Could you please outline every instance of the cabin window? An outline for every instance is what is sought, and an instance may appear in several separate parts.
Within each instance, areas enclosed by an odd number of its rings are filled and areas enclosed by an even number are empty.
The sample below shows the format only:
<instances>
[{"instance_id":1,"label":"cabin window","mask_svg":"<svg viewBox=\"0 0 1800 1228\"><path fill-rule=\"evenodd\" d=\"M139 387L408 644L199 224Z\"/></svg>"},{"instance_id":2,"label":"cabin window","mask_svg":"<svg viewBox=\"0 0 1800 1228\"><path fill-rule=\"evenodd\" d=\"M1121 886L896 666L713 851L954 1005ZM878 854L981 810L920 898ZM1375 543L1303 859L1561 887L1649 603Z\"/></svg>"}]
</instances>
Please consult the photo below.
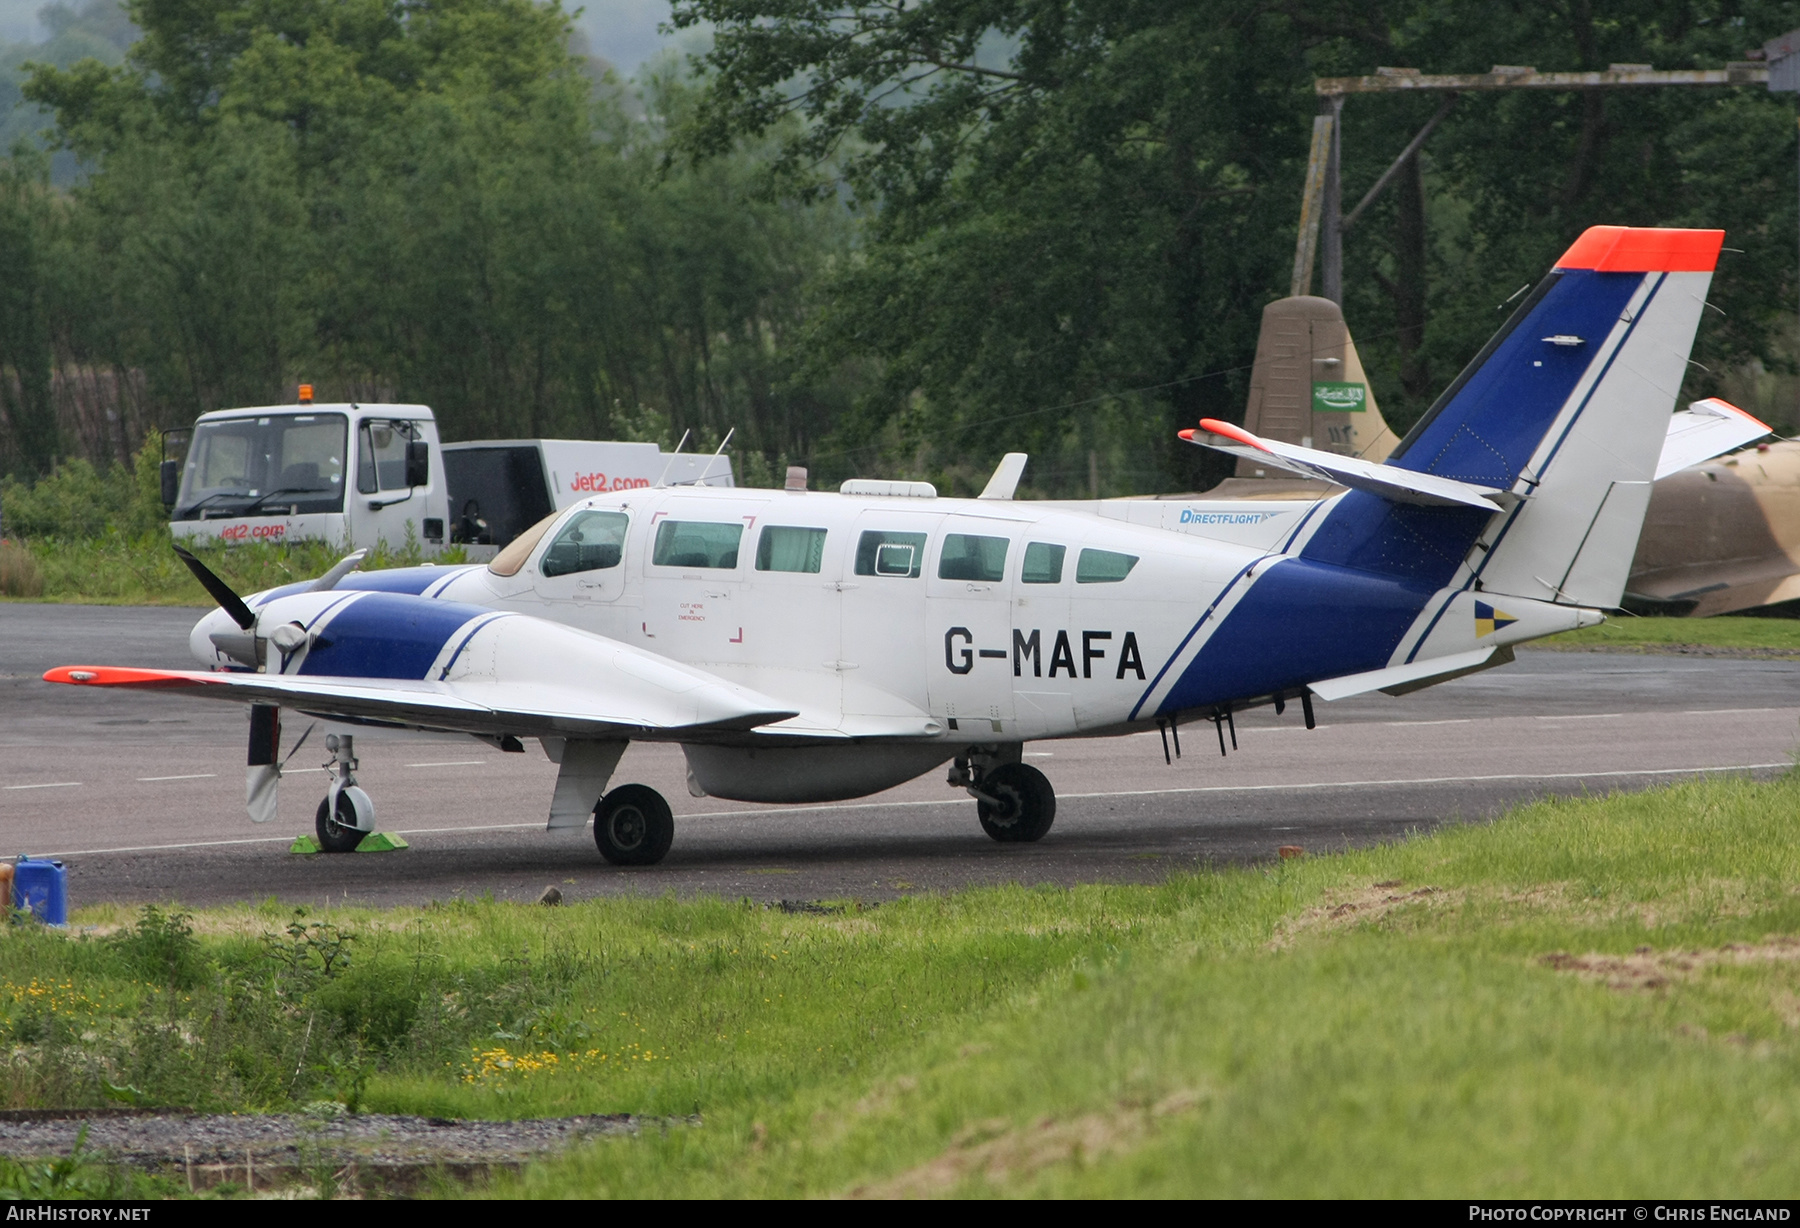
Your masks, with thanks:
<instances>
[{"instance_id":1,"label":"cabin window","mask_svg":"<svg viewBox=\"0 0 1800 1228\"><path fill-rule=\"evenodd\" d=\"M917 578L921 575L926 534L884 531L865 531L859 538L855 563L855 575Z\"/></svg>"},{"instance_id":2,"label":"cabin window","mask_svg":"<svg viewBox=\"0 0 1800 1228\"><path fill-rule=\"evenodd\" d=\"M1021 574L1021 582L1027 584L1056 584L1061 582L1066 548L1061 545L1037 542L1027 543Z\"/></svg>"},{"instance_id":3,"label":"cabin window","mask_svg":"<svg viewBox=\"0 0 1800 1228\"><path fill-rule=\"evenodd\" d=\"M1007 538L957 534L946 534L940 556L938 575L940 579L986 582L1003 581L1008 543Z\"/></svg>"},{"instance_id":4,"label":"cabin window","mask_svg":"<svg viewBox=\"0 0 1800 1228\"><path fill-rule=\"evenodd\" d=\"M657 527L652 562L659 566L687 568L734 569L738 564L738 551L744 527L741 523L719 523L664 520Z\"/></svg>"},{"instance_id":5,"label":"cabin window","mask_svg":"<svg viewBox=\"0 0 1800 1228\"><path fill-rule=\"evenodd\" d=\"M611 568L620 565L629 519L625 514L607 511L584 511L575 515L551 542L540 563L541 574L550 577Z\"/></svg>"},{"instance_id":6,"label":"cabin window","mask_svg":"<svg viewBox=\"0 0 1800 1228\"><path fill-rule=\"evenodd\" d=\"M756 557L756 570L816 574L820 572L825 541L827 533L825 529L779 526L766 526L761 530Z\"/></svg>"},{"instance_id":7,"label":"cabin window","mask_svg":"<svg viewBox=\"0 0 1800 1228\"><path fill-rule=\"evenodd\" d=\"M1116 552L1094 549L1083 549L1079 554L1076 578L1078 584L1119 582L1125 579L1138 561L1138 557Z\"/></svg>"}]
</instances>

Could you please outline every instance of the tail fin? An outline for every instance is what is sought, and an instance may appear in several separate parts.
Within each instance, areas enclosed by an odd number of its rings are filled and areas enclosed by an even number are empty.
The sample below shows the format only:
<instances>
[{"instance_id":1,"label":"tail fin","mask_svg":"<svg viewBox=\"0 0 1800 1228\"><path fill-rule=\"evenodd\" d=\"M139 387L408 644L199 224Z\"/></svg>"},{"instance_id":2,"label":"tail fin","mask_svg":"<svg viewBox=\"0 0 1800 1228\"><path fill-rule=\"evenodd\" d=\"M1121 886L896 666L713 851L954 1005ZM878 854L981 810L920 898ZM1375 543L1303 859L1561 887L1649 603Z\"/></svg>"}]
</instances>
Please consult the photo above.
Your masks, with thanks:
<instances>
[{"instance_id":1,"label":"tail fin","mask_svg":"<svg viewBox=\"0 0 1800 1228\"><path fill-rule=\"evenodd\" d=\"M1347 496L1302 551L1305 557L1378 571L1403 571L1415 579L1565 604L1611 608L1619 602L1722 239L1722 231L1594 227L1585 232L1388 458L1388 465L1512 492L1520 501L1511 510L1491 517L1475 510L1377 506L1359 491Z\"/></svg>"},{"instance_id":2,"label":"tail fin","mask_svg":"<svg viewBox=\"0 0 1800 1228\"><path fill-rule=\"evenodd\" d=\"M1378 462L1385 460L1399 441L1382 416L1339 306L1327 298L1296 296L1273 301L1264 308L1244 423L1245 429L1264 438ZM1248 459L1240 461L1236 474L1240 478L1263 476L1263 469Z\"/></svg>"}]
</instances>

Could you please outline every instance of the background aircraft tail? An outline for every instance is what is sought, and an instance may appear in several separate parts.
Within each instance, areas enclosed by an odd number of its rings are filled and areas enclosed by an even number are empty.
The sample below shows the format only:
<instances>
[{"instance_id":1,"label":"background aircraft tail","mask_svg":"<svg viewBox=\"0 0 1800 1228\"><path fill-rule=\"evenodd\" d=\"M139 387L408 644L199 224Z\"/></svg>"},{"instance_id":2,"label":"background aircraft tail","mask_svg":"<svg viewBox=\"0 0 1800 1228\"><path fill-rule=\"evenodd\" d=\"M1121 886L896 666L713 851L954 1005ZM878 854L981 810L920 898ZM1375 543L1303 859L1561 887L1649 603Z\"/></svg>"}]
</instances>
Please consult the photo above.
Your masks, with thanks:
<instances>
[{"instance_id":1,"label":"background aircraft tail","mask_svg":"<svg viewBox=\"0 0 1800 1228\"><path fill-rule=\"evenodd\" d=\"M1514 493L1519 501L1498 516L1475 509L1407 506L1353 490L1338 504L1301 552L1304 558L1433 583L1582 606L1615 607L1620 600L1667 430L1724 235L1721 231L1595 227L1584 233L1387 459L1387 465Z\"/></svg>"},{"instance_id":2,"label":"background aircraft tail","mask_svg":"<svg viewBox=\"0 0 1800 1228\"><path fill-rule=\"evenodd\" d=\"M1264 307L1243 427L1264 438L1378 462L1385 460L1400 440L1383 418L1339 306L1327 298L1296 296L1276 300ZM1250 459L1242 459L1234 475L1239 478L1266 477L1265 470Z\"/></svg>"}]
</instances>

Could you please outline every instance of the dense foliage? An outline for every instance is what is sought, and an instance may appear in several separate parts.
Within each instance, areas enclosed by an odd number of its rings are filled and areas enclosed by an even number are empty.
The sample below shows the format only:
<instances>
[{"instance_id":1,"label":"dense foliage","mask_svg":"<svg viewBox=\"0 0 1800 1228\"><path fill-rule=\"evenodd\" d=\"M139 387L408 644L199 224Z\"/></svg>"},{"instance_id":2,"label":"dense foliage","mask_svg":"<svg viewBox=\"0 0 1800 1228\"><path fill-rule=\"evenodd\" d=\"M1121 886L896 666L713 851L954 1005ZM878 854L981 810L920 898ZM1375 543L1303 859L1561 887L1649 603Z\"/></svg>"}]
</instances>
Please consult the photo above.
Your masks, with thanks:
<instances>
[{"instance_id":1,"label":"dense foliage","mask_svg":"<svg viewBox=\"0 0 1800 1228\"><path fill-rule=\"evenodd\" d=\"M626 84L575 52L561 9L530 0L128 0L138 38L121 64L110 0L53 10L55 38L30 56L3 47L0 78L17 71L77 180L22 144L0 177L0 471L41 475L67 454L124 462L147 432L215 407L284 400L303 378L327 396L424 401L439 411L447 437L637 434L648 422L717 439L734 426L742 463L763 474L800 460L822 480L875 472L928 477L959 493L978 485L1001 450L1030 449L1033 492L1191 490L1216 472L1172 434L1199 415L1240 413L1261 305L1286 292L1317 77L1403 65L1441 73L1528 63L1542 69L1721 66L1800 23L1795 0L1653 0L1461 6L1410 0L917 0L837 5L815 0L675 0L674 24L712 28L712 50L688 70L666 62ZM1493 329L1500 305L1588 224L1720 224L1731 232L1689 391L1725 391L1791 427L1787 391L1762 373L1792 371L1797 227L1793 101L1757 87L1467 95L1347 238L1345 308L1388 414L1404 429ZM1356 96L1345 109L1345 206L1357 201L1438 104L1432 96Z\"/></svg>"},{"instance_id":2,"label":"dense foliage","mask_svg":"<svg viewBox=\"0 0 1800 1228\"><path fill-rule=\"evenodd\" d=\"M787 376L806 286L848 239L841 212L755 199L746 191L751 152L667 176L661 171L662 132L690 103L677 76L648 77L634 94L569 51L565 14L529 0L200 5L144 0L129 9L142 32L124 65L37 66L24 92L53 113L59 137L93 172L67 194L49 188L45 157L17 156L0 177L0 369L0 404L10 424L8 467L40 472L69 447L123 459L147 427L183 424L205 408L291 400L296 381L315 383L318 398L393 398L431 403L450 439L500 435L620 436L649 416L717 438L736 425L741 445L772 455L805 448L831 413L830 379L795 387Z\"/></svg>"},{"instance_id":3,"label":"dense foliage","mask_svg":"<svg viewBox=\"0 0 1800 1228\"><path fill-rule=\"evenodd\" d=\"M1044 451L1116 437L1117 423L1092 407L1112 405L1147 437L1169 477L1196 479L1191 459L1169 455L1173 430L1201 413L1239 413L1261 305L1287 290L1317 76L1367 74L1382 66L1479 73L1498 63L1571 71L1631 61L1665 67L1719 67L1800 23L1800 5L1745 0L1606 0L1602 3L1453 5L1407 0L1349 4L1329 0L941 0L839 4L816 0L676 0L676 24L716 23L709 90L686 143L700 153L787 127L776 169L802 186L824 187L840 163L871 227L865 254L835 278L825 330L833 351L880 357L887 386L874 411L915 410L920 431L990 455L1005 441ZM1346 312L1391 418L1404 430L1499 322L1496 306L1537 277L1583 227L1600 223L1726 226L1736 253L1721 270L1697 359L1717 372L1753 356L1778 362L1796 290L1793 102L1757 88L1631 92L1472 94L1460 99L1413 168L1347 236ZM1345 209L1350 209L1438 105L1436 96L1355 96L1345 109Z\"/></svg>"}]
</instances>

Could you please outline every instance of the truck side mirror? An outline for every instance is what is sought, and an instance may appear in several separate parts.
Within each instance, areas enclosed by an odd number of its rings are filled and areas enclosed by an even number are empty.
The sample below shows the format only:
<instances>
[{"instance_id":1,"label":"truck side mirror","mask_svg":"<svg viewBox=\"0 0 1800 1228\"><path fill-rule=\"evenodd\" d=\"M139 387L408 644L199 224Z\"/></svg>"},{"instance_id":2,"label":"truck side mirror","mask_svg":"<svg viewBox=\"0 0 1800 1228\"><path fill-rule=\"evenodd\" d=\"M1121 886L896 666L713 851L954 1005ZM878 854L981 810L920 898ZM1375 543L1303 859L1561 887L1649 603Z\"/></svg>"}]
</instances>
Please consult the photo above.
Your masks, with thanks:
<instances>
[{"instance_id":1,"label":"truck side mirror","mask_svg":"<svg viewBox=\"0 0 1800 1228\"><path fill-rule=\"evenodd\" d=\"M172 508L177 500L181 473L180 461L170 459L161 461L159 467L160 489L161 499L165 508Z\"/></svg>"},{"instance_id":2,"label":"truck side mirror","mask_svg":"<svg viewBox=\"0 0 1800 1228\"><path fill-rule=\"evenodd\" d=\"M406 484L410 487L429 486L429 445L423 441L411 440L406 445Z\"/></svg>"}]
</instances>

